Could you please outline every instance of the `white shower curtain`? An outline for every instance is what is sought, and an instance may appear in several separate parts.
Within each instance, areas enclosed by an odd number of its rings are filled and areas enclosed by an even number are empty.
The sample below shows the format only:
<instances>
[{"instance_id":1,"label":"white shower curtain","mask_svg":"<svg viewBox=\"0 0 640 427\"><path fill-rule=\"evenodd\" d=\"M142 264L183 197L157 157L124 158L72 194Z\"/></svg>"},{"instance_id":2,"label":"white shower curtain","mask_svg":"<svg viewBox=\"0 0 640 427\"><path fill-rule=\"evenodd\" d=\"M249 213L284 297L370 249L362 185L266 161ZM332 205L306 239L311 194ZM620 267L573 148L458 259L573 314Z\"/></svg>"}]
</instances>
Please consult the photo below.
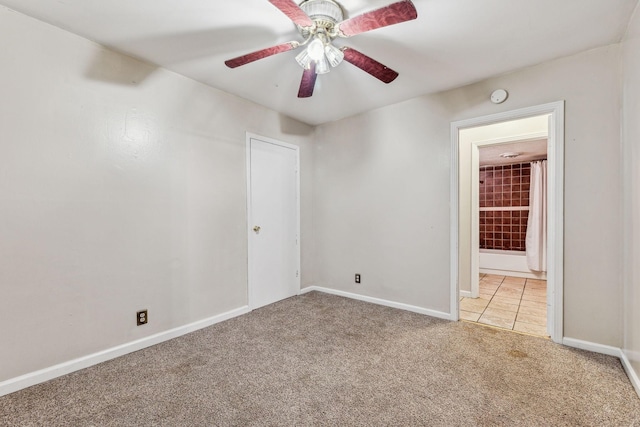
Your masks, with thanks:
<instances>
[{"instance_id":1,"label":"white shower curtain","mask_svg":"<svg viewBox=\"0 0 640 427\"><path fill-rule=\"evenodd\" d=\"M526 256L529 269L536 271L547 272L547 160L531 162L530 200L529 213L526 237Z\"/></svg>"}]
</instances>

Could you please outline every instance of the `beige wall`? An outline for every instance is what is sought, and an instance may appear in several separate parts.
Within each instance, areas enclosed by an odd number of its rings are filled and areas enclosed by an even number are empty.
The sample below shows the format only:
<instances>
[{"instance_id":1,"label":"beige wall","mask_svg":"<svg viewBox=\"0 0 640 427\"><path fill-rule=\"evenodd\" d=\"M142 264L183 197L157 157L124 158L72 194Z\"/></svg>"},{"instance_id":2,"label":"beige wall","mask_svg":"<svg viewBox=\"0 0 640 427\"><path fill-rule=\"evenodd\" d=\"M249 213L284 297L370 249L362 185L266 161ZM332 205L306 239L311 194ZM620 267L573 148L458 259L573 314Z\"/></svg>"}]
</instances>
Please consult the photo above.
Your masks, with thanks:
<instances>
[{"instance_id":1,"label":"beige wall","mask_svg":"<svg viewBox=\"0 0 640 427\"><path fill-rule=\"evenodd\" d=\"M625 201L624 208L625 238L625 287L624 350L635 370L636 374L640 376L640 119L640 55L640 13L637 9L630 25L628 34L623 45L623 73L624 77L623 92L623 106L624 110L623 127L623 144Z\"/></svg>"},{"instance_id":2,"label":"beige wall","mask_svg":"<svg viewBox=\"0 0 640 427\"><path fill-rule=\"evenodd\" d=\"M302 227L303 283L312 282L310 179L313 129L264 108L105 49L72 34L0 7L0 94L0 287L0 377L1 381L247 305L247 258L245 132L249 131L300 145L302 168ZM151 323L141 328L135 326L135 311L147 307Z\"/></svg>"},{"instance_id":3,"label":"beige wall","mask_svg":"<svg viewBox=\"0 0 640 427\"><path fill-rule=\"evenodd\" d=\"M435 310L449 312L449 218L450 122L566 99L565 182L565 336L619 347L622 343L621 235L620 180L620 115L619 46L615 45L564 58L433 96L426 96L319 127L317 132L314 185L316 251L318 285L408 303ZM506 88L511 95L505 104L495 105L489 101L490 93L497 88ZM352 283L355 272L363 274L363 283L359 286Z\"/></svg>"},{"instance_id":4,"label":"beige wall","mask_svg":"<svg viewBox=\"0 0 640 427\"><path fill-rule=\"evenodd\" d=\"M448 282L449 278L449 185L450 157L448 141L449 113L436 98L423 97L323 126L318 127L315 149L314 202L314 228L316 255L317 285L423 307L442 312L449 312ZM362 284L354 284L354 273L362 273Z\"/></svg>"}]
</instances>

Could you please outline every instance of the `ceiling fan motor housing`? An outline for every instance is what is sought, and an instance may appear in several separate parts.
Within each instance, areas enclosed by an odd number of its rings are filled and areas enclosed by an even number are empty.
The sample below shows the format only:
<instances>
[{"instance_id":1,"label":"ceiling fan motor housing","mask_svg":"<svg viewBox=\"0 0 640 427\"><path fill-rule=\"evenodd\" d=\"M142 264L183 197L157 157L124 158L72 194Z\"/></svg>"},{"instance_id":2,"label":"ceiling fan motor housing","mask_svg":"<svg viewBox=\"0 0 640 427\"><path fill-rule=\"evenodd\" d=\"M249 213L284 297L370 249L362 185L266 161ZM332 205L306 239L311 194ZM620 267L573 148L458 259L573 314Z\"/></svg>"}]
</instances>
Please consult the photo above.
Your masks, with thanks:
<instances>
[{"instance_id":1,"label":"ceiling fan motor housing","mask_svg":"<svg viewBox=\"0 0 640 427\"><path fill-rule=\"evenodd\" d=\"M342 7L336 2L332 0L305 0L300 5L300 7L316 25L316 30L324 30L325 33L332 34L336 24L343 21L345 18L345 13ZM311 34L310 29L298 26L299 31L305 39Z\"/></svg>"}]
</instances>

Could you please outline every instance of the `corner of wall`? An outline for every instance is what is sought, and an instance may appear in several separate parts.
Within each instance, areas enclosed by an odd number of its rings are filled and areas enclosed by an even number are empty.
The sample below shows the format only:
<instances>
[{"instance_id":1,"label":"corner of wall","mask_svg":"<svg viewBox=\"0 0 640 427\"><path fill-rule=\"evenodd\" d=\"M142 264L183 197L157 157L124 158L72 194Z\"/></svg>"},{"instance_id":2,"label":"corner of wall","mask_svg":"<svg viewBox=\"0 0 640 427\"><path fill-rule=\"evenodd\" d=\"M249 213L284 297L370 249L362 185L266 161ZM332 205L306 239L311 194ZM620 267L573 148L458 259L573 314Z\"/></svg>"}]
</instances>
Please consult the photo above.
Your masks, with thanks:
<instances>
[{"instance_id":1,"label":"corner of wall","mask_svg":"<svg viewBox=\"0 0 640 427\"><path fill-rule=\"evenodd\" d=\"M622 328L623 334L622 363L639 395L640 390L640 316L638 308L640 307L640 268L637 261L640 257L640 224L637 219L640 212L640 199L637 195L639 190L638 181L640 175L637 171L640 161L640 148L637 142L640 138L640 126L636 119L640 111L640 59L637 54L640 47L640 2L631 17L626 33L622 41L620 66L621 82L621 106L622 110L621 129L622 182L623 200L623 246L622 271L623 301Z\"/></svg>"}]
</instances>

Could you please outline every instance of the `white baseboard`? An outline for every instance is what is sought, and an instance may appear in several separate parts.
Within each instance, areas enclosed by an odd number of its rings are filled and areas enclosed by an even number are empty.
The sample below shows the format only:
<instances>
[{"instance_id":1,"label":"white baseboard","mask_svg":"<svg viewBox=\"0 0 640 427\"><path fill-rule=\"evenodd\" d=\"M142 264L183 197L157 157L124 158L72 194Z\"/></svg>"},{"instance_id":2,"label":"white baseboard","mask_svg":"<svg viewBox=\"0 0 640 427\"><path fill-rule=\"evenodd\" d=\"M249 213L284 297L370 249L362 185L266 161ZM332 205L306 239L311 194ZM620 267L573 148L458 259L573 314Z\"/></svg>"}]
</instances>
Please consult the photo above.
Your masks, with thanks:
<instances>
[{"instance_id":1,"label":"white baseboard","mask_svg":"<svg viewBox=\"0 0 640 427\"><path fill-rule=\"evenodd\" d=\"M315 286L312 286L301 289L300 294L304 294L313 291L317 291L362 301L384 306L395 308L447 320L452 320L452 316L448 313L441 312L407 304L381 299L353 293Z\"/></svg>"},{"instance_id":2,"label":"white baseboard","mask_svg":"<svg viewBox=\"0 0 640 427\"><path fill-rule=\"evenodd\" d=\"M0 383L0 397L20 390L121 356L167 341L250 312L249 306L245 306L216 316L163 332L99 352L1 382ZM310 286L300 290L299 294L317 291L413 312L447 320L451 320L450 314L424 308L377 298L316 286ZM571 347L617 357L619 358L632 384L640 397L640 380L624 351L619 348L566 337L562 339L562 344Z\"/></svg>"},{"instance_id":3,"label":"white baseboard","mask_svg":"<svg viewBox=\"0 0 640 427\"><path fill-rule=\"evenodd\" d=\"M546 273L530 272L526 272L510 270L504 270L484 268L480 268L479 273L495 275L504 276L535 279L543 280L547 280L547 276Z\"/></svg>"},{"instance_id":4,"label":"white baseboard","mask_svg":"<svg viewBox=\"0 0 640 427\"><path fill-rule=\"evenodd\" d=\"M617 357L621 358L621 349L617 347L609 346L586 341L570 338L564 337L562 340L562 344L571 347L598 353Z\"/></svg>"},{"instance_id":5,"label":"white baseboard","mask_svg":"<svg viewBox=\"0 0 640 427\"><path fill-rule=\"evenodd\" d=\"M637 372L635 371L628 358L624 350L621 350L620 359L623 366L629 378L639 397L640 397L640 379Z\"/></svg>"},{"instance_id":6,"label":"white baseboard","mask_svg":"<svg viewBox=\"0 0 640 427\"><path fill-rule=\"evenodd\" d=\"M640 380L637 374L633 368L626 354L621 348L594 343L576 339L564 337L561 344L571 347L616 357L620 359L622 365L630 381L639 397L640 397Z\"/></svg>"},{"instance_id":7,"label":"white baseboard","mask_svg":"<svg viewBox=\"0 0 640 427\"><path fill-rule=\"evenodd\" d=\"M131 342L47 368L4 381L0 383L0 397L37 384L113 359L169 340L247 313L250 311L248 305L234 310L183 326L159 333Z\"/></svg>"},{"instance_id":8,"label":"white baseboard","mask_svg":"<svg viewBox=\"0 0 640 427\"><path fill-rule=\"evenodd\" d=\"M472 293L471 291L467 291L461 290L459 291L460 297L471 298L472 298Z\"/></svg>"}]
</instances>

